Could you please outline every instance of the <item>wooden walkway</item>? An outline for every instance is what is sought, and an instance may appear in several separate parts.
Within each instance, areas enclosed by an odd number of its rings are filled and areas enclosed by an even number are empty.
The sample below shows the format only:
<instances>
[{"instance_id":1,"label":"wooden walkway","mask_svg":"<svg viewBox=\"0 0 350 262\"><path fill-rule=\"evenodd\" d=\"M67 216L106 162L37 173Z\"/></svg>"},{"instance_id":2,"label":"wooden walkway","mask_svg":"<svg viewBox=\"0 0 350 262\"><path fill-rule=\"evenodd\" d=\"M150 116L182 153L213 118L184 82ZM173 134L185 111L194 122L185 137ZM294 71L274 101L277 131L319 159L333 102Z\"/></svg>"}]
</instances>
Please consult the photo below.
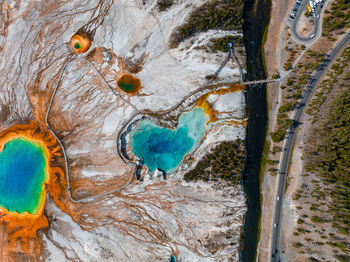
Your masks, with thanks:
<instances>
[{"instance_id":1,"label":"wooden walkway","mask_svg":"<svg viewBox=\"0 0 350 262\"><path fill-rule=\"evenodd\" d=\"M273 79L269 79L257 80L244 82L244 74L241 66L239 62L234 53L234 49L231 45L229 48L231 55L235 61L238 66L238 67L240 74L240 81L241 85L249 85L260 84L272 82L277 82L283 79L281 78Z\"/></svg>"},{"instance_id":2,"label":"wooden walkway","mask_svg":"<svg viewBox=\"0 0 350 262\"><path fill-rule=\"evenodd\" d=\"M244 85L262 84L264 83L277 82L282 80L282 78L279 78L275 79L270 79L258 80L243 82L241 80L241 84Z\"/></svg>"}]
</instances>

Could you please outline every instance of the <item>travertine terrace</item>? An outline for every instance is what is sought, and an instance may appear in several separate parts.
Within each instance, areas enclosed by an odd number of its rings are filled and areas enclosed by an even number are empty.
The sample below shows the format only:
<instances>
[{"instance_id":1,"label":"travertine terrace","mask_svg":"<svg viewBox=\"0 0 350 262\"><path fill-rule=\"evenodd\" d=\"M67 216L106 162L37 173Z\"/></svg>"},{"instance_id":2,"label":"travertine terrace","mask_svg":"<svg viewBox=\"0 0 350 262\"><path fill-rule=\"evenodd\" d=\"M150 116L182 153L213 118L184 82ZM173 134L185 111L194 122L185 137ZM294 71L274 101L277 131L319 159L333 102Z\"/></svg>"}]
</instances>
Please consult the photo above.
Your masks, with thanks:
<instances>
[{"instance_id":1,"label":"travertine terrace","mask_svg":"<svg viewBox=\"0 0 350 262\"><path fill-rule=\"evenodd\" d=\"M55 172L47 188L48 194L43 213L42 222L39 226L31 225L36 231L27 238L9 234L9 222L0 213L0 261L114 261L167 261L172 253L181 261L221 261L238 260L239 242L243 217L246 210L244 194L239 186L231 186L223 182L186 182L181 178L197 161L185 161L164 180L157 171L151 174L144 166L141 181L134 179L128 184L133 174L133 167L124 163L116 151L116 141L119 131L126 122L136 114L143 111L158 113L174 107L185 97L207 82L205 77L214 73L228 54L220 52L210 53L199 47L208 45L210 39L229 35L242 35L241 31L230 31L210 30L187 39L173 50L168 47L168 39L173 29L184 22L192 10L206 1L177 0L167 11L159 12L155 1L120 0L116 1L5 1L0 4L0 133L18 125L35 127L44 142L49 141L49 148L54 157L50 163ZM239 71L235 63L230 59L212 85L210 93L192 106L202 106L210 116L210 127L192 157L198 160L211 148L220 142L245 137L244 88L231 85L239 81ZM66 150L72 196L75 200L90 197L128 185L121 190L86 203L72 202L68 195L64 161L61 148L45 124L45 117L54 89L58 85L47 120ZM141 81L141 88L138 93L131 96L118 90L117 79L128 73ZM228 91L214 91L231 87ZM10 230L17 230L12 222Z\"/></svg>"}]
</instances>

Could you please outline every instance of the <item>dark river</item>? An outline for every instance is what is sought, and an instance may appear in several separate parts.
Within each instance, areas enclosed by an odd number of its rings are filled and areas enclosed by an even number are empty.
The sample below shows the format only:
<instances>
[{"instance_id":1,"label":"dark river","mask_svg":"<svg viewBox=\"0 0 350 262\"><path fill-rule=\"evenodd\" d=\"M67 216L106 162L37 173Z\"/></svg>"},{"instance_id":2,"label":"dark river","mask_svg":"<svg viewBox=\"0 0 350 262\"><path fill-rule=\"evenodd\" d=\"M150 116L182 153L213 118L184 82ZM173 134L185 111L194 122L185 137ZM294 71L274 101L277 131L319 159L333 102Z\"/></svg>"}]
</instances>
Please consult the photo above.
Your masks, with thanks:
<instances>
[{"instance_id":1,"label":"dark river","mask_svg":"<svg viewBox=\"0 0 350 262\"><path fill-rule=\"evenodd\" d=\"M255 261L258 238L258 227L261 213L259 184L260 184L259 176L261 157L266 134L267 116L267 109L266 90L265 85L250 85L247 89L246 98L247 110L249 119L248 121L246 141L247 151L247 158L243 178L244 188L247 198L248 210L245 219L242 238L242 247L241 260L244 262L250 262ZM253 80L264 79L266 75L263 63L262 52L262 40L265 29L268 25L270 13L270 0L246 0L244 11L244 16L245 22L243 27L244 35L244 42L247 53L247 80Z\"/></svg>"}]
</instances>

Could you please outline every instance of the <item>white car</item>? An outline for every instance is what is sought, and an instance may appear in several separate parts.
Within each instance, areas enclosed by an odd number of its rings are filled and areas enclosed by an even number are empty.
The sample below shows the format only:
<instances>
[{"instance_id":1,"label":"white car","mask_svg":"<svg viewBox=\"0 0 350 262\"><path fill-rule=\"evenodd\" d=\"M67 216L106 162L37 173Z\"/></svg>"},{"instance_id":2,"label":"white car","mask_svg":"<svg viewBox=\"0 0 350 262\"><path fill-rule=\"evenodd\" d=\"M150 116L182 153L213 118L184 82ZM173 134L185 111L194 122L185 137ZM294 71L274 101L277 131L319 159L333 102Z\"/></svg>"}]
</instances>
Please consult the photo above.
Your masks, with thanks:
<instances>
[{"instance_id":1,"label":"white car","mask_svg":"<svg viewBox=\"0 0 350 262\"><path fill-rule=\"evenodd\" d=\"M314 38L315 36L315 34L313 34L309 37Z\"/></svg>"}]
</instances>

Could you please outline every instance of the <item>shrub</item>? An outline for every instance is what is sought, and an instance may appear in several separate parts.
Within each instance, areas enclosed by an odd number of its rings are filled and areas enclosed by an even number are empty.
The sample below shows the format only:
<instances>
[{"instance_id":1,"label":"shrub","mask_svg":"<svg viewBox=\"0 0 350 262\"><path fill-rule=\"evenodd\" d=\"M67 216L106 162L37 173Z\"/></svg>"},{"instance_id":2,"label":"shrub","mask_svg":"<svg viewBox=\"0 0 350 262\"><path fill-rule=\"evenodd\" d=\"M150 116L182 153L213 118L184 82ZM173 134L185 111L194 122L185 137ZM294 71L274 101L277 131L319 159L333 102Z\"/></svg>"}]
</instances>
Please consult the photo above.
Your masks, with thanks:
<instances>
[{"instance_id":1,"label":"shrub","mask_svg":"<svg viewBox=\"0 0 350 262\"><path fill-rule=\"evenodd\" d=\"M198 32L202 32L206 31L210 29L219 29L226 30L241 29L243 24L243 14L244 0L234 0L230 1L222 0L215 0L204 4L195 10L189 17L186 23L180 26L171 34L170 41L170 47L177 47L180 42L192 36Z\"/></svg>"},{"instance_id":2,"label":"shrub","mask_svg":"<svg viewBox=\"0 0 350 262\"><path fill-rule=\"evenodd\" d=\"M274 142L279 142L283 140L285 136L286 132L286 130L282 129L278 129L277 131L273 132L270 133L271 138L273 141Z\"/></svg>"},{"instance_id":3,"label":"shrub","mask_svg":"<svg viewBox=\"0 0 350 262\"><path fill-rule=\"evenodd\" d=\"M325 222L324 219L321 218L317 216L312 216L311 219L312 222L315 223L324 223Z\"/></svg>"},{"instance_id":4,"label":"shrub","mask_svg":"<svg viewBox=\"0 0 350 262\"><path fill-rule=\"evenodd\" d=\"M170 7L172 6L173 2L173 0L158 0L157 6L159 11L164 11Z\"/></svg>"},{"instance_id":5,"label":"shrub","mask_svg":"<svg viewBox=\"0 0 350 262\"><path fill-rule=\"evenodd\" d=\"M278 111L279 113L283 113L291 111L294 109L297 103L296 101L291 101L293 102L288 102L281 106Z\"/></svg>"},{"instance_id":6,"label":"shrub","mask_svg":"<svg viewBox=\"0 0 350 262\"><path fill-rule=\"evenodd\" d=\"M227 52L228 50L228 43L233 40L235 41L235 45L238 46L242 46L243 44L243 39L239 36L234 36L229 35L216 39L211 39L212 44L211 49L213 51L218 51Z\"/></svg>"},{"instance_id":7,"label":"shrub","mask_svg":"<svg viewBox=\"0 0 350 262\"><path fill-rule=\"evenodd\" d=\"M299 242L295 242L294 244L293 242L293 246L296 248L299 248L305 246L303 244Z\"/></svg>"},{"instance_id":8,"label":"shrub","mask_svg":"<svg viewBox=\"0 0 350 262\"><path fill-rule=\"evenodd\" d=\"M282 151L282 147L278 146L273 146L272 152L273 154L277 152L281 152Z\"/></svg>"},{"instance_id":9,"label":"shrub","mask_svg":"<svg viewBox=\"0 0 350 262\"><path fill-rule=\"evenodd\" d=\"M194 181L201 180L206 181L215 180L221 179L235 184L239 182L241 177L245 162L245 150L244 141L238 139L234 142L224 142L217 146L208 154L201 160L196 164L195 168L189 171L183 176L186 181Z\"/></svg>"}]
</instances>

